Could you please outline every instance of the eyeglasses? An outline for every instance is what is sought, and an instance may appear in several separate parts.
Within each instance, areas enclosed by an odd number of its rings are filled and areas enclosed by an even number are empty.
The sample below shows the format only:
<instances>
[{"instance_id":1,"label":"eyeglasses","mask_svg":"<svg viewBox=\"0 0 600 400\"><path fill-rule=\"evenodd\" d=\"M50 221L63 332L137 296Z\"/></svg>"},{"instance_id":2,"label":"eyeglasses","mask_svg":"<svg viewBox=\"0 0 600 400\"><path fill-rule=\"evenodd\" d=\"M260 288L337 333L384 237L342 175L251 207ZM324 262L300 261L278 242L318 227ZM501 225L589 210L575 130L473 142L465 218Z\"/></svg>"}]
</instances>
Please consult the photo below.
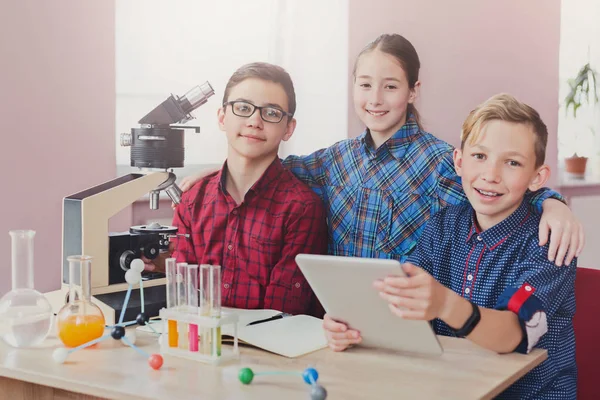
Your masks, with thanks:
<instances>
[{"instance_id":1,"label":"eyeglasses","mask_svg":"<svg viewBox=\"0 0 600 400\"><path fill-rule=\"evenodd\" d=\"M223 106L232 105L232 111L234 115L247 118L253 115L258 108L262 120L271 123L280 123L284 116L292 117L292 114L275 107L269 106L260 107L245 101L230 101L224 103Z\"/></svg>"}]
</instances>

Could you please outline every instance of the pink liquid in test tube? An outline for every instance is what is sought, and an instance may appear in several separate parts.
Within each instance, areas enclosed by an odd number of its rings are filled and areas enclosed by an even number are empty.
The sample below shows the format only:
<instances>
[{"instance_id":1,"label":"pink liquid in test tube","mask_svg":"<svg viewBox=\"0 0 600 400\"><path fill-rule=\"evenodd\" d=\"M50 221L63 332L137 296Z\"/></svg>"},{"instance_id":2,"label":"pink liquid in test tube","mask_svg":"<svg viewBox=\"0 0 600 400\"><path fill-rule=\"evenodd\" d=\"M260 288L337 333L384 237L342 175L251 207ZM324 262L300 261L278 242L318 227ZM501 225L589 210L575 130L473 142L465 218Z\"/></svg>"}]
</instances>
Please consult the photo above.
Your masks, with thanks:
<instances>
[{"instance_id":1,"label":"pink liquid in test tube","mask_svg":"<svg viewBox=\"0 0 600 400\"><path fill-rule=\"evenodd\" d=\"M188 306L187 311L191 314L198 315L199 307L198 294L199 296L198 277L198 265L193 265L191 264L187 266L187 294ZM189 324L189 333L188 337L189 343L189 351L194 352L198 352L198 326L195 324Z\"/></svg>"},{"instance_id":2,"label":"pink liquid in test tube","mask_svg":"<svg viewBox=\"0 0 600 400\"><path fill-rule=\"evenodd\" d=\"M198 352L198 326L194 324L190 324L189 327L189 350L192 352Z\"/></svg>"}]
</instances>

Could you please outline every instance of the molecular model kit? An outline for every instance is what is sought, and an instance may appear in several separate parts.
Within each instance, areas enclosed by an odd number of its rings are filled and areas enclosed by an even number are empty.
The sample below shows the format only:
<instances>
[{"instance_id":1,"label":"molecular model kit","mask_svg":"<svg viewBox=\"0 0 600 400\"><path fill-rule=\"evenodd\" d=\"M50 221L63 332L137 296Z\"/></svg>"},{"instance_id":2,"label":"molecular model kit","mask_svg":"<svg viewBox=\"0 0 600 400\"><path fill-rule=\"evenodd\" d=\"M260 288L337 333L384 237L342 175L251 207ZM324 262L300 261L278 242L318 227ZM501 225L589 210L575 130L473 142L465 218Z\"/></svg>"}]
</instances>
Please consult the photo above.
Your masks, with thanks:
<instances>
[{"instance_id":1,"label":"molecular model kit","mask_svg":"<svg viewBox=\"0 0 600 400\"><path fill-rule=\"evenodd\" d=\"M249 368L243 368L239 370L238 378L243 385L248 385L253 381L255 376L278 375L293 375L302 377L305 383L311 385L310 396L311 400L325 400L327 397L327 392L325 388L317 383L319 375L316 369L310 368L305 369L302 373L291 371L280 371L254 372Z\"/></svg>"}]
</instances>

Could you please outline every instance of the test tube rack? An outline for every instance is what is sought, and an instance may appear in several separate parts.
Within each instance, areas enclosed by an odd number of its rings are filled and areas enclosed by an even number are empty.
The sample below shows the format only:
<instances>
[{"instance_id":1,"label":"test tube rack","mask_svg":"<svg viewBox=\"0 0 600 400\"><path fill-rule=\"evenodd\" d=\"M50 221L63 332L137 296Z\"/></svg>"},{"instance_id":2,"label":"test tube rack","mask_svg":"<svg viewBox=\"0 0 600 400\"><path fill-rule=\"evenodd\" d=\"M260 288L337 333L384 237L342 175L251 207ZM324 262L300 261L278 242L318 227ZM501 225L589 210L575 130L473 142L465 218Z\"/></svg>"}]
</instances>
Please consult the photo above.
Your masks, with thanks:
<instances>
[{"instance_id":1,"label":"test tube rack","mask_svg":"<svg viewBox=\"0 0 600 400\"><path fill-rule=\"evenodd\" d=\"M238 335L237 329L238 315L234 314L224 313L218 318L190 313L172 308L162 308L159 313L160 318L163 322L163 333L159 341L160 345L160 350L163 355L169 355L216 365L221 363L239 358ZM221 327L233 324L233 347L221 347ZM186 332L175 331L169 328L169 320L172 326L186 326Z\"/></svg>"}]
</instances>

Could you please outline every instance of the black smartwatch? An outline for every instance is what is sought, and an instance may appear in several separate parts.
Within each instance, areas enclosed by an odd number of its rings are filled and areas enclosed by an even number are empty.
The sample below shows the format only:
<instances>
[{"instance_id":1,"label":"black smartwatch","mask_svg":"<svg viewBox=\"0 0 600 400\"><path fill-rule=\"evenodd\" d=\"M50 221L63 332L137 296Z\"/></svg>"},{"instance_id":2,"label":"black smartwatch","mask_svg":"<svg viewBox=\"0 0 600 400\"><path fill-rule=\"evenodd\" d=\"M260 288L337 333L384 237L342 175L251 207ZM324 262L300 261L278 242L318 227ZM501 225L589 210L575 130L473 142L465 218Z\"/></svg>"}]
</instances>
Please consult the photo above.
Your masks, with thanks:
<instances>
[{"instance_id":1,"label":"black smartwatch","mask_svg":"<svg viewBox=\"0 0 600 400\"><path fill-rule=\"evenodd\" d=\"M457 337L465 337L469 335L477 325L481 318L480 312L478 306L472 302L468 302L472 305L472 312L470 316L466 321L462 327L458 329L451 328Z\"/></svg>"}]
</instances>

